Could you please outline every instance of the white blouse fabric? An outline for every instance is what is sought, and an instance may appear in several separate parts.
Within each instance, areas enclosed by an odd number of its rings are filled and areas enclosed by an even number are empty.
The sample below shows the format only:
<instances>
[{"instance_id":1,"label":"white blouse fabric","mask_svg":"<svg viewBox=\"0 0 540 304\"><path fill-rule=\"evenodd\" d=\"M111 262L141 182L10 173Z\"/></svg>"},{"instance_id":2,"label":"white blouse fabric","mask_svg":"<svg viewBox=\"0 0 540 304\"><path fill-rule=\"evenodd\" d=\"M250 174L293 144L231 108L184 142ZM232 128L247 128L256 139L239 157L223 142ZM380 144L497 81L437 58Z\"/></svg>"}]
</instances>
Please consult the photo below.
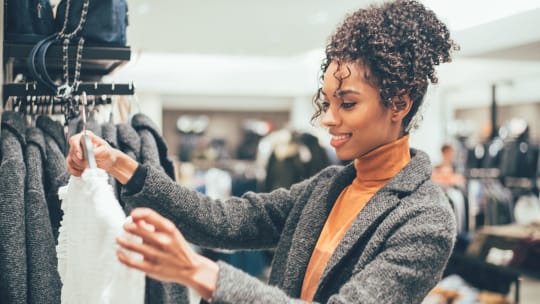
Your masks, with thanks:
<instances>
[{"instance_id":1,"label":"white blouse fabric","mask_svg":"<svg viewBox=\"0 0 540 304\"><path fill-rule=\"evenodd\" d=\"M61 292L61 303L87 303L96 304L121 303L140 304L144 303L145 291L145 276L142 272L129 268L118 261L116 251L119 247L116 243L115 238L122 235L126 236L123 226L127 219L113 192L112 186L108 182L108 175L102 169L86 169L80 177L71 176L67 186L59 188L59 196L62 201L62 209L64 213L59 232L57 249L58 269L63 286ZM132 234L128 238L136 238Z\"/></svg>"}]
</instances>

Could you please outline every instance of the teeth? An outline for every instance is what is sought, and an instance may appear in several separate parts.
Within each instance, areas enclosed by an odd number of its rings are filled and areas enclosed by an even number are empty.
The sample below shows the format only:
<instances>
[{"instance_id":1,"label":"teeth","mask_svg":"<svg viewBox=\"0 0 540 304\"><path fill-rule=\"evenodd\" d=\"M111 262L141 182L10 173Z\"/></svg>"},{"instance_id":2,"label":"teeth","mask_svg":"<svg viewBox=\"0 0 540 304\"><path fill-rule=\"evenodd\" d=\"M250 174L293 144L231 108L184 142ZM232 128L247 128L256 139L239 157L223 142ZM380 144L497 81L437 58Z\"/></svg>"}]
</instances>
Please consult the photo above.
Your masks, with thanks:
<instances>
[{"instance_id":1,"label":"teeth","mask_svg":"<svg viewBox=\"0 0 540 304\"><path fill-rule=\"evenodd\" d=\"M332 138L336 140L342 140L350 137L350 135L348 134L346 135L333 135Z\"/></svg>"}]
</instances>

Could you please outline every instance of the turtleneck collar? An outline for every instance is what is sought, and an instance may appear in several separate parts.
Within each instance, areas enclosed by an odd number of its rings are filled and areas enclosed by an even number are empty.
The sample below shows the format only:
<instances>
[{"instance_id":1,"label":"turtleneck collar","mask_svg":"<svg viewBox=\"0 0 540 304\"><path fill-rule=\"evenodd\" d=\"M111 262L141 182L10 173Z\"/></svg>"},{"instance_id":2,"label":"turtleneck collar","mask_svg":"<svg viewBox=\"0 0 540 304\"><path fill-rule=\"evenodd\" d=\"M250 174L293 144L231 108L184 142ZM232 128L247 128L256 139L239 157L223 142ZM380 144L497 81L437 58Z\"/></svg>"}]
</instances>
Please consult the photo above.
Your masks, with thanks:
<instances>
[{"instance_id":1,"label":"turtleneck collar","mask_svg":"<svg viewBox=\"0 0 540 304\"><path fill-rule=\"evenodd\" d=\"M397 140L377 148L354 160L354 164L357 174L354 182L387 181L394 176L409 163L411 159L409 147L409 135L405 135Z\"/></svg>"}]
</instances>

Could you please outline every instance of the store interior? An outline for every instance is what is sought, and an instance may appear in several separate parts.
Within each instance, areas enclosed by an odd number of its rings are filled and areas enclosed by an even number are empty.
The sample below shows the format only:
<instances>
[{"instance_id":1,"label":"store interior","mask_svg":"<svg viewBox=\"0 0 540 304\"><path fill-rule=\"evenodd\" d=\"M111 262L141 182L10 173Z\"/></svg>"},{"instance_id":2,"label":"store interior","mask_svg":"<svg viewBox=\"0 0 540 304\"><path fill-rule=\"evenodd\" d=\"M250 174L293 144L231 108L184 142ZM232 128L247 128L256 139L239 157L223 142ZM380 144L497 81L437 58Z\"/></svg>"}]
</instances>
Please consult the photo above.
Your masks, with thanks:
<instances>
[{"instance_id":1,"label":"store interior","mask_svg":"<svg viewBox=\"0 0 540 304\"><path fill-rule=\"evenodd\" d=\"M322 166L341 163L332 153L326 129L310 123L313 112L312 98L319 85L320 67L327 38L345 14L379 0L315 1L165 0L161 1L128 0L129 20L126 46L116 49L112 59L89 59L97 65L97 73L83 63L81 78L95 84L96 93L108 95L112 106L105 111L119 122L126 122L133 114L143 113L155 124L167 147L167 157L175 164L175 181L221 198L241 194L245 191L269 191L310 176ZM458 185L441 185L465 202L456 248L457 252L446 275L461 274L471 287L502 294L508 302L446 302L454 303L536 303L540 293L540 265L530 259L540 258L540 197L540 2L532 0L508 1L423 0L449 27L454 39L460 46L451 63L437 69L438 84L429 88L419 128L411 131L411 146L427 152L434 166L443 162L442 146L448 143L455 151L454 170L466 180ZM19 85L18 89L28 91L27 78L14 44L4 37L0 55L2 59L3 111L12 110L15 104L7 101L16 88L5 85ZM271 252L232 252L207 251L209 257L226 260L263 279L267 276ZM509 225L519 225L529 230L515 232L536 245L526 250L528 256L519 261L504 254L516 254L516 240L505 230L496 230ZM286 165L291 170L276 176L268 167L293 153L297 159ZM280 144L286 156L270 158ZM439 290L461 284L454 281L438 286ZM527 208L516 210L520 199L527 200ZM495 212L484 202L499 201ZM467 277L470 272L483 273L475 277Z\"/></svg>"}]
</instances>

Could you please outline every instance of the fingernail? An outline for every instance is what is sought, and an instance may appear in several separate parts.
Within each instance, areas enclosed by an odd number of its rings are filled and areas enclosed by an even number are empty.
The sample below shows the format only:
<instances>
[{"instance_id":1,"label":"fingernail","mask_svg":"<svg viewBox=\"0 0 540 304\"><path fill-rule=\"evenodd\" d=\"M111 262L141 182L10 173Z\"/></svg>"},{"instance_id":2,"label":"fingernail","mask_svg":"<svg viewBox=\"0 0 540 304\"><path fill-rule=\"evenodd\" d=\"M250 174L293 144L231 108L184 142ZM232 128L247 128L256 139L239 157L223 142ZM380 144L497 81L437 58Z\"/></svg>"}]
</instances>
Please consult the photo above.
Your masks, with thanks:
<instances>
[{"instance_id":1,"label":"fingernail","mask_svg":"<svg viewBox=\"0 0 540 304\"><path fill-rule=\"evenodd\" d=\"M82 153L80 152L76 152L76 154L77 158L82 159L83 157Z\"/></svg>"},{"instance_id":2,"label":"fingernail","mask_svg":"<svg viewBox=\"0 0 540 304\"><path fill-rule=\"evenodd\" d=\"M125 223L124 225L124 229L127 230L132 230L136 228L136 224L132 223L134 222L128 222L130 223Z\"/></svg>"}]
</instances>

